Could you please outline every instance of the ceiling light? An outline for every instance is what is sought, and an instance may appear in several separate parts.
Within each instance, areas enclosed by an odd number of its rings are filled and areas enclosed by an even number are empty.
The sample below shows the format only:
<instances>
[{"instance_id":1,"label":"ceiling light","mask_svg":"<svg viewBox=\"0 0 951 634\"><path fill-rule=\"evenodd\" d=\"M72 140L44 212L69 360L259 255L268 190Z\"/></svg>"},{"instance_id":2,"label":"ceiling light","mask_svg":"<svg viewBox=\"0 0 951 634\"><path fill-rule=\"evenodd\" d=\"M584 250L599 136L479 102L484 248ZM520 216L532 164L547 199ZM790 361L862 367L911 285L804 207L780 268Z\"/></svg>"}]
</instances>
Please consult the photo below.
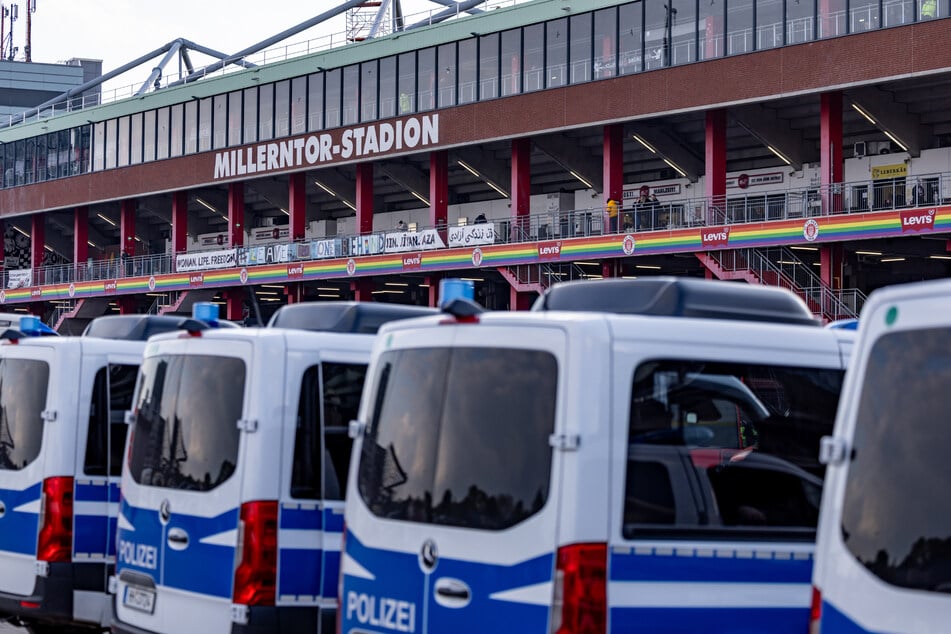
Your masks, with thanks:
<instances>
[{"instance_id":1,"label":"ceiling light","mask_svg":"<svg viewBox=\"0 0 951 634\"><path fill-rule=\"evenodd\" d=\"M97 216L108 223L113 226L117 226L117 223L111 220L111 219L100 213L97 213Z\"/></svg>"},{"instance_id":2,"label":"ceiling light","mask_svg":"<svg viewBox=\"0 0 951 634\"><path fill-rule=\"evenodd\" d=\"M591 183L573 170L569 170L569 172L572 176L585 185L590 189L592 189L595 187Z\"/></svg>"},{"instance_id":3,"label":"ceiling light","mask_svg":"<svg viewBox=\"0 0 951 634\"><path fill-rule=\"evenodd\" d=\"M320 182L315 180L314 183L317 186L333 197L337 196L335 192Z\"/></svg>"},{"instance_id":4,"label":"ceiling light","mask_svg":"<svg viewBox=\"0 0 951 634\"><path fill-rule=\"evenodd\" d=\"M660 270L662 268L661 266L649 265L635 265L635 268L640 269Z\"/></svg>"},{"instance_id":5,"label":"ceiling light","mask_svg":"<svg viewBox=\"0 0 951 634\"><path fill-rule=\"evenodd\" d=\"M951 256L947 255L929 255L930 260L931 259L950 260L951 260Z\"/></svg>"},{"instance_id":6,"label":"ceiling light","mask_svg":"<svg viewBox=\"0 0 951 634\"><path fill-rule=\"evenodd\" d=\"M664 157L663 161L674 170L679 173L681 177L686 177L685 172L670 160Z\"/></svg>"},{"instance_id":7,"label":"ceiling light","mask_svg":"<svg viewBox=\"0 0 951 634\"><path fill-rule=\"evenodd\" d=\"M892 258L883 258L879 261L881 262L892 262L905 261L905 257L896 257Z\"/></svg>"},{"instance_id":8,"label":"ceiling light","mask_svg":"<svg viewBox=\"0 0 951 634\"><path fill-rule=\"evenodd\" d=\"M777 263L783 265L797 265L801 264L797 261L779 260L778 259Z\"/></svg>"},{"instance_id":9,"label":"ceiling light","mask_svg":"<svg viewBox=\"0 0 951 634\"><path fill-rule=\"evenodd\" d=\"M96 244L91 241L87 240L87 245L95 248L99 248Z\"/></svg>"},{"instance_id":10,"label":"ceiling light","mask_svg":"<svg viewBox=\"0 0 951 634\"><path fill-rule=\"evenodd\" d=\"M883 254L881 252L873 251L855 251L856 255L861 255L880 256Z\"/></svg>"},{"instance_id":11,"label":"ceiling light","mask_svg":"<svg viewBox=\"0 0 951 634\"><path fill-rule=\"evenodd\" d=\"M288 210L282 207L279 207L280 211L289 216L290 215Z\"/></svg>"},{"instance_id":12,"label":"ceiling light","mask_svg":"<svg viewBox=\"0 0 951 634\"><path fill-rule=\"evenodd\" d=\"M320 297L329 298L339 299L340 296L337 294L319 294L316 296Z\"/></svg>"},{"instance_id":13,"label":"ceiling light","mask_svg":"<svg viewBox=\"0 0 951 634\"><path fill-rule=\"evenodd\" d=\"M340 289L339 289L335 287L317 287L317 290L326 291L330 291L339 292Z\"/></svg>"},{"instance_id":14,"label":"ceiling light","mask_svg":"<svg viewBox=\"0 0 951 634\"><path fill-rule=\"evenodd\" d=\"M477 178L481 178L481 175L472 167L462 160L457 160L457 164L459 165L467 171Z\"/></svg>"},{"instance_id":15,"label":"ceiling light","mask_svg":"<svg viewBox=\"0 0 951 634\"><path fill-rule=\"evenodd\" d=\"M28 233L16 226L12 227L18 232L23 235L27 237L30 237L30 234Z\"/></svg>"},{"instance_id":16,"label":"ceiling light","mask_svg":"<svg viewBox=\"0 0 951 634\"><path fill-rule=\"evenodd\" d=\"M908 148L901 142L891 133L887 130L883 130L884 134L904 151L907 152Z\"/></svg>"},{"instance_id":17,"label":"ceiling light","mask_svg":"<svg viewBox=\"0 0 951 634\"><path fill-rule=\"evenodd\" d=\"M852 108L860 114L872 124L877 125L875 120L872 116L859 106L853 102Z\"/></svg>"},{"instance_id":18,"label":"ceiling light","mask_svg":"<svg viewBox=\"0 0 951 634\"><path fill-rule=\"evenodd\" d=\"M767 149L783 161L788 165L792 164L790 160L777 150L771 146L767 145Z\"/></svg>"},{"instance_id":19,"label":"ceiling light","mask_svg":"<svg viewBox=\"0 0 951 634\"><path fill-rule=\"evenodd\" d=\"M210 211L221 214L220 213L217 208L216 208L211 204L200 197L196 197L196 202L203 206Z\"/></svg>"},{"instance_id":20,"label":"ceiling light","mask_svg":"<svg viewBox=\"0 0 951 634\"><path fill-rule=\"evenodd\" d=\"M391 286L408 287L409 285L408 283L396 282L385 282L386 287L387 286Z\"/></svg>"},{"instance_id":21,"label":"ceiling light","mask_svg":"<svg viewBox=\"0 0 951 634\"><path fill-rule=\"evenodd\" d=\"M657 154L656 150L648 143L642 138L636 134L634 134L632 138L641 144L641 145L652 153Z\"/></svg>"},{"instance_id":22,"label":"ceiling light","mask_svg":"<svg viewBox=\"0 0 951 634\"><path fill-rule=\"evenodd\" d=\"M418 193L414 191L411 190L411 194L423 203L424 205L429 206L429 201L424 197Z\"/></svg>"},{"instance_id":23,"label":"ceiling light","mask_svg":"<svg viewBox=\"0 0 951 634\"><path fill-rule=\"evenodd\" d=\"M795 246L790 246L791 249L809 251L818 251L818 247Z\"/></svg>"}]
</instances>

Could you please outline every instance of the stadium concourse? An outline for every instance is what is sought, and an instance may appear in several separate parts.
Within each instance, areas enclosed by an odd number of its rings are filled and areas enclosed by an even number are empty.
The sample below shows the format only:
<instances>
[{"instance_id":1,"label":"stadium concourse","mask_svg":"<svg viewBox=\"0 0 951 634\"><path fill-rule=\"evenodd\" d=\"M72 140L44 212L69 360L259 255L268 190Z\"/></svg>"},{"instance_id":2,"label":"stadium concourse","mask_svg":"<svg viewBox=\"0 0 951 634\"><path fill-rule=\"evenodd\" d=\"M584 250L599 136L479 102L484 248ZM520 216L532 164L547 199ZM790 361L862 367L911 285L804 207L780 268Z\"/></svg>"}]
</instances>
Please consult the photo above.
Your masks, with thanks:
<instances>
[{"instance_id":1,"label":"stadium concourse","mask_svg":"<svg viewBox=\"0 0 951 634\"><path fill-rule=\"evenodd\" d=\"M291 29L198 69L187 60L200 45L177 39L159 53L186 61L183 75L151 73L135 96L111 101L89 90L110 73L0 121L0 216L5 225L2 309L34 312L63 332L74 332L103 312L188 313L195 301L218 301L229 319L254 323L288 302L350 298L435 306L439 278L471 278L479 301L494 309L526 309L541 290L559 280L664 274L726 279L791 288L825 321L855 317L869 292L888 283L948 276L951 201L951 50L945 45L950 3L850 2L789 7L772 0L716 0L712 3L541 0L488 3L469 0L416 18L399 11L399 3L344 2L301 26L346 12L351 28L344 38L262 51L300 30Z\"/></svg>"}]
</instances>

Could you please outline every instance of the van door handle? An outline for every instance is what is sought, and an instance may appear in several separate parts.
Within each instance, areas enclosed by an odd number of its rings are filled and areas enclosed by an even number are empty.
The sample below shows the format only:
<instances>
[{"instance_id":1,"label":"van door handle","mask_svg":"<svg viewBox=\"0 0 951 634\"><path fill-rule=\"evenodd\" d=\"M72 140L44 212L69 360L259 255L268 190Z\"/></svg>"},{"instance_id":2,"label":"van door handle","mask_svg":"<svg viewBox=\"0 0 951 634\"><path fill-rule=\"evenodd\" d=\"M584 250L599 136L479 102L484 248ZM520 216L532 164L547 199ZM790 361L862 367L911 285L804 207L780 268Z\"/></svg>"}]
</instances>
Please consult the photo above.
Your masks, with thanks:
<instances>
[{"instance_id":1,"label":"van door handle","mask_svg":"<svg viewBox=\"0 0 951 634\"><path fill-rule=\"evenodd\" d=\"M469 604L471 600L471 592L468 586L463 582L457 579L449 578L440 578L435 584L436 602L443 607L454 608L462 608Z\"/></svg>"},{"instance_id":2,"label":"van door handle","mask_svg":"<svg viewBox=\"0 0 951 634\"><path fill-rule=\"evenodd\" d=\"M0 503L0 518L1 518L5 515L6 509L5 505L1 500Z\"/></svg>"},{"instance_id":3,"label":"van door handle","mask_svg":"<svg viewBox=\"0 0 951 634\"><path fill-rule=\"evenodd\" d=\"M167 543L171 549L180 551L187 548L189 540L188 534L182 529L178 528L173 528L168 531L167 538Z\"/></svg>"}]
</instances>

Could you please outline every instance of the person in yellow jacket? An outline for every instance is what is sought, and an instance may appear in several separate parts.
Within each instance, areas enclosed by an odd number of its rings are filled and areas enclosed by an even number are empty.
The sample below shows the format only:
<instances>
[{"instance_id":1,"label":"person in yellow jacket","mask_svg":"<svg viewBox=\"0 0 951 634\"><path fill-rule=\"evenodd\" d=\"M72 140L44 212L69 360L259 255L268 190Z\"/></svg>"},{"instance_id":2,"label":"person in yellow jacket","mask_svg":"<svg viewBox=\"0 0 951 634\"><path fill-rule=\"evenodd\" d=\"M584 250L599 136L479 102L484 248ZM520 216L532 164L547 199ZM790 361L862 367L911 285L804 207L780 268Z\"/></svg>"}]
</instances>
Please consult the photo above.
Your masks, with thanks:
<instances>
[{"instance_id":1,"label":"person in yellow jacket","mask_svg":"<svg viewBox=\"0 0 951 634\"><path fill-rule=\"evenodd\" d=\"M618 224L619 202L611 197L607 202L606 207L610 230L612 233L616 233L618 229Z\"/></svg>"},{"instance_id":2,"label":"person in yellow jacket","mask_svg":"<svg viewBox=\"0 0 951 634\"><path fill-rule=\"evenodd\" d=\"M921 20L937 18L937 0L921 0L920 6Z\"/></svg>"}]
</instances>

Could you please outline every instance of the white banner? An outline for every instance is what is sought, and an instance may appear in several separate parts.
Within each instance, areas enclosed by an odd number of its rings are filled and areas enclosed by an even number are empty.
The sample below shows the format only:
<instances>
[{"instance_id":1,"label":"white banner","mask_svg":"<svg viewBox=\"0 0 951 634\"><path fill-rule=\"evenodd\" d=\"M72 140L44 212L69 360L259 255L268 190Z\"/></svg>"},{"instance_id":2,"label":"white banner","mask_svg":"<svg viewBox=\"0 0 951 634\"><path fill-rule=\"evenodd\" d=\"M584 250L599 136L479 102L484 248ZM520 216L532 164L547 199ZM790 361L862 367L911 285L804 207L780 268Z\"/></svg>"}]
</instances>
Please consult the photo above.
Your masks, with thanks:
<instances>
[{"instance_id":1,"label":"white banner","mask_svg":"<svg viewBox=\"0 0 951 634\"><path fill-rule=\"evenodd\" d=\"M181 272L187 272L232 267L236 266L236 249L230 249L221 251L190 253L181 254L176 256L176 271Z\"/></svg>"},{"instance_id":2,"label":"white banner","mask_svg":"<svg viewBox=\"0 0 951 634\"><path fill-rule=\"evenodd\" d=\"M385 242L384 251L390 253L444 248L445 246L437 230L433 229L427 229L422 231L412 232L394 232L385 234Z\"/></svg>"},{"instance_id":3,"label":"white banner","mask_svg":"<svg viewBox=\"0 0 951 634\"><path fill-rule=\"evenodd\" d=\"M19 270L8 270L7 273L8 279L7 288L12 289L22 288L32 286L32 269L21 269Z\"/></svg>"},{"instance_id":4,"label":"white banner","mask_svg":"<svg viewBox=\"0 0 951 634\"><path fill-rule=\"evenodd\" d=\"M462 247L476 245L482 245L493 244L495 241L494 224L488 223L460 226L453 226L448 228L448 242L450 247Z\"/></svg>"},{"instance_id":5,"label":"white banner","mask_svg":"<svg viewBox=\"0 0 951 634\"><path fill-rule=\"evenodd\" d=\"M253 228L248 237L248 244L251 245L282 241L288 241L290 234L288 225L257 228Z\"/></svg>"}]
</instances>

